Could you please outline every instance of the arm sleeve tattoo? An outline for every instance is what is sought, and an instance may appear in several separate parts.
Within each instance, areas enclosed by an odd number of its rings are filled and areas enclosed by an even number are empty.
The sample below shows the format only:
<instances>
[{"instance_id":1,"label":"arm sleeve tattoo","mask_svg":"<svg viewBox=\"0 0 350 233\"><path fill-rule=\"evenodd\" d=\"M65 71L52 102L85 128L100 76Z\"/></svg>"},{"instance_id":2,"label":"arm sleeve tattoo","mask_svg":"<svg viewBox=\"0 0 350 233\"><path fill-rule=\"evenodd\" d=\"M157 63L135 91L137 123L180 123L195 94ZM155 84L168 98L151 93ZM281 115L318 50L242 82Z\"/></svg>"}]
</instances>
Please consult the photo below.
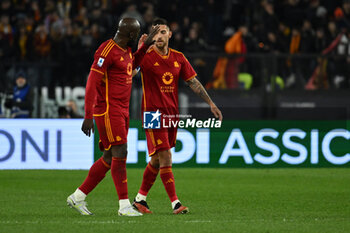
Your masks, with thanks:
<instances>
[{"instance_id":1,"label":"arm sleeve tattoo","mask_svg":"<svg viewBox=\"0 0 350 233\"><path fill-rule=\"evenodd\" d=\"M192 80L187 81L187 84L193 91L195 93L200 97L207 103L210 105L212 102L212 101L207 92L203 86L199 81L197 78L190 79Z\"/></svg>"}]
</instances>

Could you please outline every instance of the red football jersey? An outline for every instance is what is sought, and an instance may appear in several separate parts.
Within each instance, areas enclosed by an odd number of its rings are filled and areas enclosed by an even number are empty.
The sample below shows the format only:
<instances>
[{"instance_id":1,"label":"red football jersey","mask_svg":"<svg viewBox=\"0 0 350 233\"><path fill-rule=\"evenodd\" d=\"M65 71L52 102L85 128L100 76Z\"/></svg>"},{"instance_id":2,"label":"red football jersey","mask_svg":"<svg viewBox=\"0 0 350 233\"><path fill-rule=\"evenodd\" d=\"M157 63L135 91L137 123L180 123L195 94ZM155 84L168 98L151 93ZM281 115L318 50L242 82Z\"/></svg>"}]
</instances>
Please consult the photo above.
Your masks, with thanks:
<instances>
[{"instance_id":1,"label":"red football jersey","mask_svg":"<svg viewBox=\"0 0 350 233\"><path fill-rule=\"evenodd\" d=\"M85 118L92 119L92 109L94 105L93 115L102 115L108 112L117 113L123 112L124 114L128 115L129 111L129 105L132 83L132 72L134 67L138 66L144 56L147 49L147 45L144 45L133 55L131 48L123 49L115 43L113 39L111 39L101 44L95 53L93 62L87 84L85 100ZM92 98L96 96L96 100Z\"/></svg>"},{"instance_id":2,"label":"red football jersey","mask_svg":"<svg viewBox=\"0 0 350 233\"><path fill-rule=\"evenodd\" d=\"M193 78L197 75L191 65L182 53L169 48L168 56L163 56L154 49L152 47L146 54L140 65L141 71L143 90L142 107L142 111L155 111L158 109L164 114L178 114L178 83L180 76L183 80L187 81Z\"/></svg>"}]
</instances>

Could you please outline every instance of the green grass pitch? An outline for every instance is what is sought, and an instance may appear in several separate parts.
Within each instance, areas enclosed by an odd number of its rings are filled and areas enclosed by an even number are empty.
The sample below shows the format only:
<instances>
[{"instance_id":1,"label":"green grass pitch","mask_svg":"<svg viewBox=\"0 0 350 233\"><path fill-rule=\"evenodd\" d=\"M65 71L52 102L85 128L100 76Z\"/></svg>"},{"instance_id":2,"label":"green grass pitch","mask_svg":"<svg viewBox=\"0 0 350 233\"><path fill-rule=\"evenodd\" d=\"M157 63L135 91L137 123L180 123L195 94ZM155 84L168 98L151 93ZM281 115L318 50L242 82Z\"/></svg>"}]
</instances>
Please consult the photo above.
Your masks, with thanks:
<instances>
[{"instance_id":1,"label":"green grass pitch","mask_svg":"<svg viewBox=\"0 0 350 233\"><path fill-rule=\"evenodd\" d=\"M148 197L148 202L154 214L140 217L117 217L118 202L117 195L109 172L106 177L88 197L89 209L96 215L92 216L81 216L74 210L66 207L66 199L85 178L87 171L22 170L0 170L0 232L85 232L149 232L153 233L162 232L241 232L279 232L350 232L350 168L340 169L241 169L173 168L176 180L177 193L181 201L190 208L190 214L174 216L171 211L170 202L166 194L159 176ZM143 169L128 168L129 197L132 201L141 183Z\"/></svg>"}]
</instances>

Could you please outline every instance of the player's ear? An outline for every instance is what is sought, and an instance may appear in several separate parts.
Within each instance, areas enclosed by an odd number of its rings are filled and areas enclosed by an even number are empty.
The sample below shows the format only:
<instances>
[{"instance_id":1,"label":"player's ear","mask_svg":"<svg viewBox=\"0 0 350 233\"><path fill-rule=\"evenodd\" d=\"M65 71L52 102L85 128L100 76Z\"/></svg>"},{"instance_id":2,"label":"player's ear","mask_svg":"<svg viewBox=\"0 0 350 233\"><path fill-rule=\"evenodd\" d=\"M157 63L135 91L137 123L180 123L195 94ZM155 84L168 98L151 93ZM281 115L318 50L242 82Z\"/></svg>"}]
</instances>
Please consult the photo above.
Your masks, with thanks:
<instances>
[{"instance_id":1,"label":"player's ear","mask_svg":"<svg viewBox=\"0 0 350 233\"><path fill-rule=\"evenodd\" d=\"M169 31L169 40L172 36L172 31Z\"/></svg>"},{"instance_id":2,"label":"player's ear","mask_svg":"<svg viewBox=\"0 0 350 233\"><path fill-rule=\"evenodd\" d=\"M134 32L130 32L129 37L130 40L133 40L135 37L135 33Z\"/></svg>"},{"instance_id":3,"label":"player's ear","mask_svg":"<svg viewBox=\"0 0 350 233\"><path fill-rule=\"evenodd\" d=\"M129 39L132 40L136 40L138 38L138 34L140 33L133 31L131 31L129 35Z\"/></svg>"}]
</instances>

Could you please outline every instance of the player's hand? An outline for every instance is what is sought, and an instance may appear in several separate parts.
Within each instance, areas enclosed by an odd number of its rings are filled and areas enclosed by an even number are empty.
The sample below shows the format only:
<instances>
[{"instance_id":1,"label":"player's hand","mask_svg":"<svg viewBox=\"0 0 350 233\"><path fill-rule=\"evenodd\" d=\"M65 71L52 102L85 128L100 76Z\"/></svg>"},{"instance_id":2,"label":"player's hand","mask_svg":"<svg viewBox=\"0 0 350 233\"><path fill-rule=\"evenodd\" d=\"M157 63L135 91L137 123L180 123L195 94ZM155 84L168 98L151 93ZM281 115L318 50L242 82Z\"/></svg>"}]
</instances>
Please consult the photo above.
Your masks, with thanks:
<instances>
[{"instance_id":1,"label":"player's hand","mask_svg":"<svg viewBox=\"0 0 350 233\"><path fill-rule=\"evenodd\" d=\"M140 38L138 42L138 49L140 49L142 45L145 41L147 38L147 34L143 34Z\"/></svg>"},{"instance_id":2,"label":"player's hand","mask_svg":"<svg viewBox=\"0 0 350 233\"><path fill-rule=\"evenodd\" d=\"M214 115L214 116L220 120L221 122L223 118L221 111L217 108L218 107L214 104L212 105L211 106L211 111Z\"/></svg>"},{"instance_id":3,"label":"player's hand","mask_svg":"<svg viewBox=\"0 0 350 233\"><path fill-rule=\"evenodd\" d=\"M155 44L155 40L153 39L156 34L158 34L159 30L160 30L160 26L158 25L154 26L153 26L150 32L144 42L147 46L149 46L153 44L154 42Z\"/></svg>"},{"instance_id":4,"label":"player's hand","mask_svg":"<svg viewBox=\"0 0 350 233\"><path fill-rule=\"evenodd\" d=\"M83 134L85 134L90 137L91 133L91 130L94 134L94 124L93 119L84 119L81 130L85 133Z\"/></svg>"},{"instance_id":5,"label":"player's hand","mask_svg":"<svg viewBox=\"0 0 350 233\"><path fill-rule=\"evenodd\" d=\"M134 77L138 72L137 68L136 70L135 68L132 72L132 77Z\"/></svg>"}]
</instances>

